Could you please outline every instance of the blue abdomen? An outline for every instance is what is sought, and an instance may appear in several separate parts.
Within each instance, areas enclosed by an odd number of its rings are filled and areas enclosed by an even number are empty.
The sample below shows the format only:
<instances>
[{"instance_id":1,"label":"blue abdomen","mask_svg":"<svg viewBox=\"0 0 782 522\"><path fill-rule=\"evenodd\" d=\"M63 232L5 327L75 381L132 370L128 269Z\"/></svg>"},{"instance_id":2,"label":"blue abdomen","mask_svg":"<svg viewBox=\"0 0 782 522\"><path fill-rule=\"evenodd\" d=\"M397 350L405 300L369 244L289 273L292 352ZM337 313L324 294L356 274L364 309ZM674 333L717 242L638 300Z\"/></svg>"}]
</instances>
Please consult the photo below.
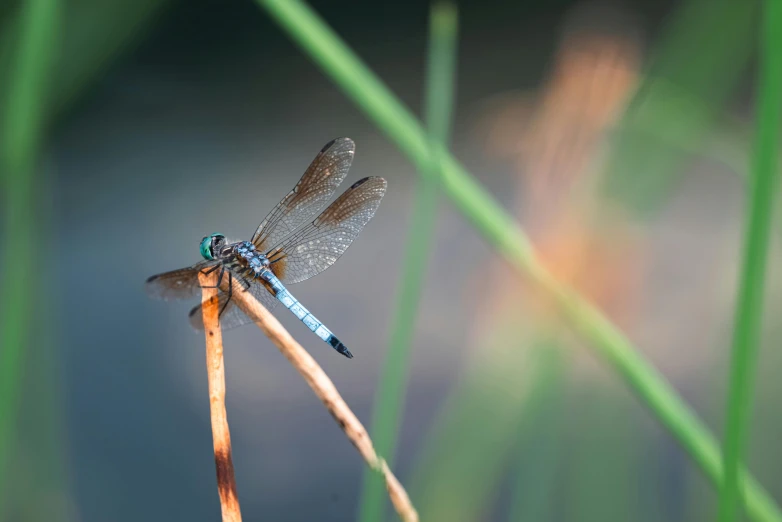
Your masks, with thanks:
<instances>
[{"instance_id":1,"label":"blue abdomen","mask_svg":"<svg viewBox=\"0 0 782 522\"><path fill-rule=\"evenodd\" d=\"M314 333L325 342L332 346L335 350L349 358L353 357L352 353L346 347L326 326L313 315L293 296L276 276L269 270L262 270L258 277L264 280L269 286L274 293L275 297L298 318Z\"/></svg>"}]
</instances>

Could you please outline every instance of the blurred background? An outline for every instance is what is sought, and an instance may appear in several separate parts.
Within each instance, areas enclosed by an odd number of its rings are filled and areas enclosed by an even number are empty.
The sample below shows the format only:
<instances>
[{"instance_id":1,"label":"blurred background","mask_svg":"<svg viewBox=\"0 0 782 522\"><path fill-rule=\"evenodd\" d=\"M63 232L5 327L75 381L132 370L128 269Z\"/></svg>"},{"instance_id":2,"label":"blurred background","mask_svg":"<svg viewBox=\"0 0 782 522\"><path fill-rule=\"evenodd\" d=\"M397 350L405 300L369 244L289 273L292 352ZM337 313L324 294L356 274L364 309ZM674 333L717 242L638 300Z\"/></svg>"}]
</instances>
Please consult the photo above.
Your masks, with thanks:
<instances>
[{"instance_id":1,"label":"blurred background","mask_svg":"<svg viewBox=\"0 0 782 522\"><path fill-rule=\"evenodd\" d=\"M186 315L192 304L148 300L142 285L147 276L195 263L201 237L215 231L247 240L271 207L293 186L320 148L335 136L350 136L358 147L345 187L367 175L385 176L390 186L378 213L334 268L290 290L357 355L349 362L326 347L289 313L276 314L325 369L362 422L371 425L376 388L388 348L417 180L416 169L254 2L139 0L135 2L82 0L60 2L51 69L46 79L30 226L3 213L5 282L25 263L35 279L20 364L0 370L0 379L17 381L6 425L0 519L14 521L217 520L220 512L214 474L203 338L189 327ZM722 430L755 86L758 3L717 0L498 2L461 0L451 150L527 230L549 268L599 305L718 435ZM415 327L405 408L393 467L426 521L682 521L714 518L718 495L700 470L627 388L525 285L444 199L438 207L430 257L421 261L424 282ZM240 502L246 520L357 520L365 465L305 383L257 328L249 326L225 333L227 400ZM312 0L311 5L414 112L422 113L430 4L417 1ZM764 337L752 421L749 467L775 498L782 498L779 350L782 279L778 218L773 230ZM23 1L0 2L0 117L10 114L7 95L24 15ZM11 237L19 229L30 232L34 257L17 255ZM17 306L4 299L6 317Z\"/></svg>"}]
</instances>

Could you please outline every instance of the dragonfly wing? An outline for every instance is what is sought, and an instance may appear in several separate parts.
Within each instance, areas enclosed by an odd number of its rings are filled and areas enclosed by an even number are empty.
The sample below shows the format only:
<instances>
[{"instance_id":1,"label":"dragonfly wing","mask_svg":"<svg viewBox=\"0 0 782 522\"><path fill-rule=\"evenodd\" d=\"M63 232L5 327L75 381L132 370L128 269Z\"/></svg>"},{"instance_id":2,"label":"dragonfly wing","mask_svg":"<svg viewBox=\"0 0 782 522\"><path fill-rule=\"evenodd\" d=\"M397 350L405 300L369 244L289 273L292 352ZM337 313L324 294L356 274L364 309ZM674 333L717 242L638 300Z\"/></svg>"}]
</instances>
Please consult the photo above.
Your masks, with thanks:
<instances>
[{"instance_id":1,"label":"dragonfly wing","mask_svg":"<svg viewBox=\"0 0 782 522\"><path fill-rule=\"evenodd\" d=\"M355 143L350 138L338 138L328 143L315 158L297 184L267 216L259 226L251 240L260 252L276 244L313 218L322 208L345 177L352 163L355 150Z\"/></svg>"},{"instance_id":2,"label":"dragonfly wing","mask_svg":"<svg viewBox=\"0 0 782 522\"><path fill-rule=\"evenodd\" d=\"M220 322L222 330L227 330L253 322L233 301L233 299L229 300L227 293L221 290L219 292L218 304L219 308L222 312L220 315ZM249 282L249 288L244 291L248 291L270 311L272 310L279 301L275 297L266 287L264 282L256 280ZM200 331L204 330L202 310L202 306L200 303L189 312L189 318L191 326L195 329ZM240 282L234 282L234 292L240 291L244 284Z\"/></svg>"},{"instance_id":3,"label":"dragonfly wing","mask_svg":"<svg viewBox=\"0 0 782 522\"><path fill-rule=\"evenodd\" d=\"M381 177L369 177L360 180L348 189L313 221L282 241L267 253L273 271L283 283L292 284L305 280L323 271L333 264L346 250L375 213L385 193L387 182Z\"/></svg>"},{"instance_id":4,"label":"dragonfly wing","mask_svg":"<svg viewBox=\"0 0 782 522\"><path fill-rule=\"evenodd\" d=\"M198 275L199 271L206 270L216 265L218 261L202 261L190 267L171 271L149 277L145 284L145 289L148 295L155 298L168 300L171 299L186 299L195 297L200 294L200 287L198 279Z\"/></svg>"}]
</instances>

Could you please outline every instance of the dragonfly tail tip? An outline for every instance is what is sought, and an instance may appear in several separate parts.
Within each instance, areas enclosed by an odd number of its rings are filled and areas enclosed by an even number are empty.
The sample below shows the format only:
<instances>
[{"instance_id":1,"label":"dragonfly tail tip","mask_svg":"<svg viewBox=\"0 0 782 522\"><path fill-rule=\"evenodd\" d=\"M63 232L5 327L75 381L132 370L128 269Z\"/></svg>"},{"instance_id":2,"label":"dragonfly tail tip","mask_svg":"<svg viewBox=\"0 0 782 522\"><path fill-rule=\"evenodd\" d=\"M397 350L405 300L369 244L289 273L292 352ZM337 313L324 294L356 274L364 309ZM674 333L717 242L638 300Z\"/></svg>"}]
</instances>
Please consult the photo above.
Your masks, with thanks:
<instances>
[{"instance_id":1,"label":"dragonfly tail tip","mask_svg":"<svg viewBox=\"0 0 782 522\"><path fill-rule=\"evenodd\" d=\"M335 337L336 336L331 335L327 342L338 352L348 358L353 358L353 355L341 341Z\"/></svg>"},{"instance_id":2,"label":"dragonfly tail tip","mask_svg":"<svg viewBox=\"0 0 782 522\"><path fill-rule=\"evenodd\" d=\"M338 346L336 348L337 351L346 357L350 359L354 357L352 353L348 350L346 346L340 342Z\"/></svg>"}]
</instances>

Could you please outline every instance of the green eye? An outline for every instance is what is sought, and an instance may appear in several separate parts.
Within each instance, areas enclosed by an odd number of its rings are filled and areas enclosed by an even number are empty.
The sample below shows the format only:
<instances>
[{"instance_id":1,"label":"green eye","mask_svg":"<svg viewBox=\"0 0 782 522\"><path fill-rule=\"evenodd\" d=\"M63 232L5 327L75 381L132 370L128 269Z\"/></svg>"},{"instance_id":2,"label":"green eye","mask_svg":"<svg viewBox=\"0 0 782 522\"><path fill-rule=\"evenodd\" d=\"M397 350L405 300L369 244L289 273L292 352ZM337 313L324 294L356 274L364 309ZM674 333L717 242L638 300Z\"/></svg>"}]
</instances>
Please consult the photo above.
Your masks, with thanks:
<instances>
[{"instance_id":1,"label":"green eye","mask_svg":"<svg viewBox=\"0 0 782 522\"><path fill-rule=\"evenodd\" d=\"M225 237L223 234L215 233L210 235L203 238L200 246L200 250L202 257L207 260L214 260L213 247L216 242L224 241Z\"/></svg>"},{"instance_id":2,"label":"green eye","mask_svg":"<svg viewBox=\"0 0 782 522\"><path fill-rule=\"evenodd\" d=\"M200 251L203 258L207 260L212 260L213 258L211 251L211 243L212 239L210 235L206 237L204 237L200 245Z\"/></svg>"}]
</instances>

